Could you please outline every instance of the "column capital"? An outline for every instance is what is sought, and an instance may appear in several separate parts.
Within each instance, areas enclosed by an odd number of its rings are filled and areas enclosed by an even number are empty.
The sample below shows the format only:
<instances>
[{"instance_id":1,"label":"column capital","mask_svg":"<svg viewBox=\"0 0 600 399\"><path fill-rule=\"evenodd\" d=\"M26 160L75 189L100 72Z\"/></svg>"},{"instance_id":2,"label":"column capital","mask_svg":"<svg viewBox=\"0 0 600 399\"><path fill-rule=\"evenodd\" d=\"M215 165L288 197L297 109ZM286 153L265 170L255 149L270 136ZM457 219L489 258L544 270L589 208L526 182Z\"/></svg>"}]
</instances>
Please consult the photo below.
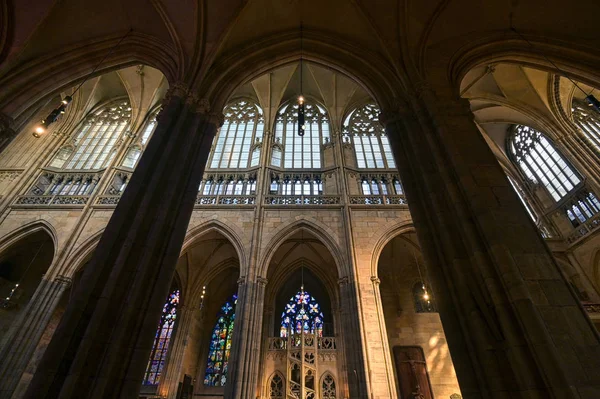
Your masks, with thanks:
<instances>
[{"instance_id":1,"label":"column capital","mask_svg":"<svg viewBox=\"0 0 600 399\"><path fill-rule=\"evenodd\" d=\"M263 277L258 277L257 279L257 283L261 286L263 287L267 285L268 281L269 280Z\"/></svg>"},{"instance_id":2,"label":"column capital","mask_svg":"<svg viewBox=\"0 0 600 399\"><path fill-rule=\"evenodd\" d=\"M239 278L238 277L237 284L240 285L244 285L246 282L246 278L247 277L243 276Z\"/></svg>"},{"instance_id":3,"label":"column capital","mask_svg":"<svg viewBox=\"0 0 600 399\"><path fill-rule=\"evenodd\" d=\"M338 278L338 283L340 286L344 286L348 284L349 280L350 279L346 276L344 276L339 279Z\"/></svg>"},{"instance_id":4,"label":"column capital","mask_svg":"<svg viewBox=\"0 0 600 399\"><path fill-rule=\"evenodd\" d=\"M375 285L379 285L381 282L381 280L376 276L371 276L370 279Z\"/></svg>"},{"instance_id":5,"label":"column capital","mask_svg":"<svg viewBox=\"0 0 600 399\"><path fill-rule=\"evenodd\" d=\"M412 115L413 111L409 103L403 99L396 99L392 105L383 109L379 116L379 121L384 127L389 124L398 121L407 116Z\"/></svg>"}]
</instances>

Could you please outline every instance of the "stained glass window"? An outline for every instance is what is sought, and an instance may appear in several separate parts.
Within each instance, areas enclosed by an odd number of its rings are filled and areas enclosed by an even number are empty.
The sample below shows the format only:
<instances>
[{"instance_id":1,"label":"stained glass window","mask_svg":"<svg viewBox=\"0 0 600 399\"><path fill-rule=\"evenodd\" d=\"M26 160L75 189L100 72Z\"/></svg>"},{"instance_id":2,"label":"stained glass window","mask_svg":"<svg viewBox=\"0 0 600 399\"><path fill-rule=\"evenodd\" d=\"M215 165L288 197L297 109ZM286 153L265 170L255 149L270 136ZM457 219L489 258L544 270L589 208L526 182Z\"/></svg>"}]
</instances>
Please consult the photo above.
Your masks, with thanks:
<instances>
[{"instance_id":1,"label":"stained glass window","mask_svg":"<svg viewBox=\"0 0 600 399\"><path fill-rule=\"evenodd\" d=\"M232 337L235 315L235 309L237 302L237 294L235 294L222 306L216 321L211 338L208 358L204 381L204 385L211 386L224 386L227 378L228 363L232 342Z\"/></svg>"},{"instance_id":2,"label":"stained glass window","mask_svg":"<svg viewBox=\"0 0 600 399\"><path fill-rule=\"evenodd\" d=\"M344 128L344 133L345 137L350 137L354 146L357 163L357 168L366 168L371 169L375 168L382 169L388 168L395 169L396 167L391 148L388 139L382 126L379 122L380 109L374 104L368 104L355 110L347 117Z\"/></svg>"},{"instance_id":3,"label":"stained glass window","mask_svg":"<svg viewBox=\"0 0 600 399\"><path fill-rule=\"evenodd\" d=\"M261 109L255 104L246 100L241 100L228 105L223 112L225 116L224 123L217 134L210 164L210 168L228 168L232 169L247 168L251 165L258 165L258 161L260 157L260 148L250 156L252 146L261 142L262 140L264 128L264 120Z\"/></svg>"},{"instance_id":4,"label":"stained glass window","mask_svg":"<svg viewBox=\"0 0 600 399\"><path fill-rule=\"evenodd\" d=\"M582 182L579 175L554 148L542 133L530 127L522 125L516 125L509 144L509 148L515 158L516 162L527 178L534 182L541 182L555 201L558 201L563 198L577 186Z\"/></svg>"},{"instance_id":5,"label":"stained glass window","mask_svg":"<svg viewBox=\"0 0 600 399\"><path fill-rule=\"evenodd\" d=\"M287 337L288 333L293 334L310 333L322 336L323 330L323 314L320 309L320 306L314 297L302 288L299 292L291 298L286 305L281 317L280 337Z\"/></svg>"},{"instance_id":6,"label":"stained glass window","mask_svg":"<svg viewBox=\"0 0 600 399\"><path fill-rule=\"evenodd\" d=\"M591 146L600 154L600 114L591 107L579 100L574 100L573 103L572 110L573 120L580 129Z\"/></svg>"},{"instance_id":7,"label":"stained glass window","mask_svg":"<svg viewBox=\"0 0 600 399\"><path fill-rule=\"evenodd\" d=\"M302 169L321 168L322 164L321 159L321 146L330 140L329 125L329 121L325 109L315 104L305 103L305 119L306 131L304 136L300 137L297 133L297 124L298 104L289 104L282 107L277 116L275 128L275 139L276 143L282 143L283 147L283 164L284 168ZM281 152L275 149L272 156L272 165L277 166L281 165Z\"/></svg>"},{"instance_id":8,"label":"stained glass window","mask_svg":"<svg viewBox=\"0 0 600 399\"><path fill-rule=\"evenodd\" d=\"M106 167L115 154L115 148L118 140L129 125L131 114L131 107L127 101L122 101L108 106L88 116L75 134L73 140L73 149L70 154L61 150L50 165L59 168L81 170L100 169Z\"/></svg>"},{"instance_id":9,"label":"stained glass window","mask_svg":"<svg viewBox=\"0 0 600 399\"><path fill-rule=\"evenodd\" d=\"M158 384L164 365L172 333L175 325L177 309L180 298L180 290L174 290L169 296L163 308L162 314L156 334L151 354L143 382L144 385L154 385Z\"/></svg>"}]
</instances>

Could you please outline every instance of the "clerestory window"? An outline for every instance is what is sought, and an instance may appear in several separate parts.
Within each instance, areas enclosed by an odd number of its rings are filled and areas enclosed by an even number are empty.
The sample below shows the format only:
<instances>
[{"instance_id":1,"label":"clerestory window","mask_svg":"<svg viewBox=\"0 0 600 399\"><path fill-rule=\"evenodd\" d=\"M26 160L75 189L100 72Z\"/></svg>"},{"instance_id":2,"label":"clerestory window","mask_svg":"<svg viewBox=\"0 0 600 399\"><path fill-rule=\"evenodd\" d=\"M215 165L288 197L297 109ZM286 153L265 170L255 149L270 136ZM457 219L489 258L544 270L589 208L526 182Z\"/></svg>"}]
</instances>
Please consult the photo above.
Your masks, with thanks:
<instances>
[{"instance_id":1,"label":"clerestory window","mask_svg":"<svg viewBox=\"0 0 600 399\"><path fill-rule=\"evenodd\" d=\"M573 120L582 132L590 145L600 154L600 114L595 110L580 100L574 100L573 103L572 110Z\"/></svg>"},{"instance_id":2,"label":"clerestory window","mask_svg":"<svg viewBox=\"0 0 600 399\"><path fill-rule=\"evenodd\" d=\"M211 169L243 169L259 165L260 153L260 144L262 141L264 129L264 120L261 109L255 104L247 100L240 100L230 104L224 110L225 120L217 135L209 164Z\"/></svg>"},{"instance_id":3,"label":"clerestory window","mask_svg":"<svg viewBox=\"0 0 600 399\"><path fill-rule=\"evenodd\" d=\"M379 122L379 108L373 104L367 104L353 111L346 119L344 130L344 135L350 138L354 147L357 163L357 167L363 169L395 169L396 166L388 139L383 128Z\"/></svg>"},{"instance_id":4,"label":"clerestory window","mask_svg":"<svg viewBox=\"0 0 600 399\"><path fill-rule=\"evenodd\" d=\"M120 101L103 108L87 117L74 135L71 143L60 150L50 165L57 168L73 170L91 170L105 168L115 155L115 149L117 142L129 125L131 116L131 108L128 101Z\"/></svg>"},{"instance_id":5,"label":"clerestory window","mask_svg":"<svg viewBox=\"0 0 600 399\"><path fill-rule=\"evenodd\" d=\"M313 169L322 167L322 145L330 141L329 120L325 109L314 103L305 103L305 122L306 128L305 135L301 137L297 133L298 129L297 122L298 105L290 103L282 107L277 116L275 127L275 141L271 159L271 164L280 168L283 158L283 167L287 169Z\"/></svg>"},{"instance_id":6,"label":"clerestory window","mask_svg":"<svg viewBox=\"0 0 600 399\"><path fill-rule=\"evenodd\" d=\"M567 162L542 133L530 127L522 125L515 125L509 143L509 150L513 156L516 163L527 178L533 182L541 182L554 200L558 202L578 186L582 181L578 172L570 165Z\"/></svg>"}]
</instances>

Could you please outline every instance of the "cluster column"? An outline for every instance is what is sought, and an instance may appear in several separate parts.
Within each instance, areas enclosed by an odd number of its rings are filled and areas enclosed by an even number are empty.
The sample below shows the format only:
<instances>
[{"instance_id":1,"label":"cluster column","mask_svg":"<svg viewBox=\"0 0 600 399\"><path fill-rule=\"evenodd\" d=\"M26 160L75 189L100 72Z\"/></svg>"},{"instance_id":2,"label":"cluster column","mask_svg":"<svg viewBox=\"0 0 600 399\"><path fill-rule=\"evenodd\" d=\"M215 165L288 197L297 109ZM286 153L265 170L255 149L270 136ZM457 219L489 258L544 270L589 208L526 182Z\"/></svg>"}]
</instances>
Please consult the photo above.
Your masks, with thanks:
<instances>
[{"instance_id":1,"label":"cluster column","mask_svg":"<svg viewBox=\"0 0 600 399\"><path fill-rule=\"evenodd\" d=\"M3 340L0 352L0 397L11 397L17 386L28 364L33 356L39 341L48 325L61 298L72 282L70 278L58 276L52 280L42 279L34 294L21 315L13 324Z\"/></svg>"},{"instance_id":2,"label":"cluster column","mask_svg":"<svg viewBox=\"0 0 600 399\"><path fill-rule=\"evenodd\" d=\"M221 113L211 113L207 100L200 100L183 85L175 85L169 92L156 129L83 275L26 394L27 398L76 398L136 397L144 374L164 300L167 296L214 135L222 120Z\"/></svg>"},{"instance_id":3,"label":"cluster column","mask_svg":"<svg viewBox=\"0 0 600 399\"><path fill-rule=\"evenodd\" d=\"M259 276L254 282L243 277L238 280L238 298L232 346L228 366L228 372L227 383L225 387L225 397L230 399L253 398L259 397L258 388L258 382L261 344L262 340L261 329L264 303L265 289L268 280Z\"/></svg>"},{"instance_id":4,"label":"cluster column","mask_svg":"<svg viewBox=\"0 0 600 399\"><path fill-rule=\"evenodd\" d=\"M587 398L600 397L600 339L568 284L563 278L555 261L533 223L527 215L493 154L473 122L468 102L457 98L438 99L431 89L423 86L409 103L401 103L383 112L382 117L405 188L416 230L428 264L444 328L463 395L467 398L522 398L526 397Z\"/></svg>"}]
</instances>

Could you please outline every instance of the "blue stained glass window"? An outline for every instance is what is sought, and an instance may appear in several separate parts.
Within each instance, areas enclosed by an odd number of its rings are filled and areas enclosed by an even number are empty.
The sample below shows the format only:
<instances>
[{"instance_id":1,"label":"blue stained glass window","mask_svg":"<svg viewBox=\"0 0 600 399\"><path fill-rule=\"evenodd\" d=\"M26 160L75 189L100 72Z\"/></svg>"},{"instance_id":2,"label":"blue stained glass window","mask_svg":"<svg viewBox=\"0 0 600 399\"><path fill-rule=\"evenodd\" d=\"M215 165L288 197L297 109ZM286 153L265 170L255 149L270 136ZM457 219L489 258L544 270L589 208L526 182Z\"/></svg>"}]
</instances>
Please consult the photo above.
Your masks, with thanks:
<instances>
[{"instance_id":1,"label":"blue stained glass window","mask_svg":"<svg viewBox=\"0 0 600 399\"><path fill-rule=\"evenodd\" d=\"M211 337L210 346L205 375L204 385L211 386L224 386L226 382L228 366L228 362L232 343L232 338L235 316L235 309L237 301L237 294L234 294L222 307L217 317L217 321L214 327Z\"/></svg>"},{"instance_id":2,"label":"blue stained glass window","mask_svg":"<svg viewBox=\"0 0 600 399\"><path fill-rule=\"evenodd\" d=\"M280 337L287 337L288 333L292 334L300 334L304 329L304 333L312 333L322 337L323 329L323 314L320 309L320 306L314 297L302 288L296 295L294 295L286 305L281 317Z\"/></svg>"},{"instance_id":3,"label":"blue stained glass window","mask_svg":"<svg viewBox=\"0 0 600 399\"><path fill-rule=\"evenodd\" d=\"M162 314L156 334L151 354L143 382L144 385L157 385L164 366L171 336L174 328L176 317L176 313L180 298L180 290L174 290L169 296L163 308Z\"/></svg>"}]
</instances>

